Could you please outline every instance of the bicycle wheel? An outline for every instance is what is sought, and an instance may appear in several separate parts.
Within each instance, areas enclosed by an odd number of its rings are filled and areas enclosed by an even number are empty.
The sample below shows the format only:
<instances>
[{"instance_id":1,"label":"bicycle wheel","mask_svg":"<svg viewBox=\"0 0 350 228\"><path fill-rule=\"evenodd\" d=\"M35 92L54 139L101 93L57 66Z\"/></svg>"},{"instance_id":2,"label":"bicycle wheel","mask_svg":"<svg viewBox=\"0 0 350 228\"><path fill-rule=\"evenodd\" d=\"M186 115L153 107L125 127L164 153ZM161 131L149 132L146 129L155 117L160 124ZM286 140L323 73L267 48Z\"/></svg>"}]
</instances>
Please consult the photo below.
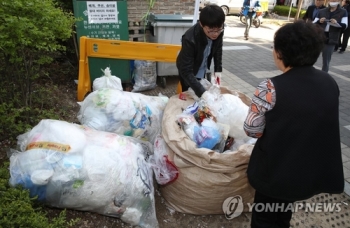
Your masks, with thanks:
<instances>
[{"instance_id":1,"label":"bicycle wheel","mask_svg":"<svg viewBox=\"0 0 350 228\"><path fill-rule=\"evenodd\" d=\"M259 27L261 23L259 19L257 18L253 20L253 23L256 28L258 28Z\"/></svg>"},{"instance_id":2,"label":"bicycle wheel","mask_svg":"<svg viewBox=\"0 0 350 228\"><path fill-rule=\"evenodd\" d=\"M240 17L240 21L244 24L246 24L246 19L244 15L241 15Z\"/></svg>"}]
</instances>

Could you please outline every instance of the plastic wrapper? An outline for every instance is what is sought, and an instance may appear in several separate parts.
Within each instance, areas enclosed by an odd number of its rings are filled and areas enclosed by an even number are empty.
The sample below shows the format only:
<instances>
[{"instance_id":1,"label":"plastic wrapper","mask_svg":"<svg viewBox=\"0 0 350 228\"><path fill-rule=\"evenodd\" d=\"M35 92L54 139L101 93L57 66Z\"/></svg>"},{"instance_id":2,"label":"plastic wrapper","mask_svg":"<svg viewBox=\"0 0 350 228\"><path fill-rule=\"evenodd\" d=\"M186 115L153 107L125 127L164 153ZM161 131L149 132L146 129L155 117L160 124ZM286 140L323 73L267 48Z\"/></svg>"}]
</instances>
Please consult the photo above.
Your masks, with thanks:
<instances>
[{"instance_id":1,"label":"plastic wrapper","mask_svg":"<svg viewBox=\"0 0 350 228\"><path fill-rule=\"evenodd\" d=\"M158 184L163 185L168 184L174 181L178 178L178 169L170 159L169 157L169 153L168 148L162 136L158 135L154 143L154 154L150 156L150 162L152 165L156 180Z\"/></svg>"},{"instance_id":2,"label":"plastic wrapper","mask_svg":"<svg viewBox=\"0 0 350 228\"><path fill-rule=\"evenodd\" d=\"M179 115L177 120L181 127L189 138L193 141L195 141L195 129L200 127L199 123L196 121L193 115L184 114L180 114L182 115Z\"/></svg>"},{"instance_id":3,"label":"plastic wrapper","mask_svg":"<svg viewBox=\"0 0 350 228\"><path fill-rule=\"evenodd\" d=\"M204 118L200 124L196 121L195 116L191 115L182 114L178 116L178 120L177 120L188 137L193 141L194 141L199 148L204 148L213 149L217 143L218 144L222 139L220 129L215 122L215 121L209 118Z\"/></svg>"},{"instance_id":4,"label":"plastic wrapper","mask_svg":"<svg viewBox=\"0 0 350 228\"><path fill-rule=\"evenodd\" d=\"M199 127L195 127L194 131L194 135L195 141L199 148L204 148L213 149L214 146L221 140L221 136L218 128L215 122L211 119L205 118L202 122L201 126Z\"/></svg>"},{"instance_id":5,"label":"plastic wrapper","mask_svg":"<svg viewBox=\"0 0 350 228\"><path fill-rule=\"evenodd\" d=\"M146 160L154 150L151 144L137 139L112 133L99 131L84 126L56 120L43 120L29 132L18 136L18 151L13 150L10 159L10 186L21 185L30 191L30 196L38 196L39 200L53 207L66 208L85 211L95 212L105 215L119 218L129 224L149 228L158 227L155 211L155 207L152 168Z\"/></svg>"},{"instance_id":6,"label":"plastic wrapper","mask_svg":"<svg viewBox=\"0 0 350 228\"><path fill-rule=\"evenodd\" d=\"M200 103L204 102L210 109L215 117L217 122L226 124L230 126L229 136L233 137L236 140L242 140L247 141L252 138L246 135L243 128L245 119L248 114L249 108L246 104L244 104L237 94L233 93L221 93L221 88L216 85L210 85L207 80L200 80L201 84L208 90L209 95L207 100L199 99L194 93L192 89L189 89L188 94Z\"/></svg>"},{"instance_id":7,"label":"plastic wrapper","mask_svg":"<svg viewBox=\"0 0 350 228\"><path fill-rule=\"evenodd\" d=\"M123 91L122 83L121 82L120 78L117 77L111 74L111 71L109 67L108 66L105 70L101 70L104 72L104 75L100 77L95 79L93 82L93 91L94 91L105 88L115 89L118 90Z\"/></svg>"},{"instance_id":8,"label":"plastic wrapper","mask_svg":"<svg viewBox=\"0 0 350 228\"><path fill-rule=\"evenodd\" d=\"M152 89L156 87L157 76L156 67L156 63L157 62L153 61L135 60L134 65L135 67L133 77L135 82L133 88L132 92L136 92L148 90Z\"/></svg>"},{"instance_id":9,"label":"plastic wrapper","mask_svg":"<svg viewBox=\"0 0 350 228\"><path fill-rule=\"evenodd\" d=\"M80 109L77 117L81 124L99 130L116 133L129 136L154 143L155 138L161 131L161 124L163 112L169 98L165 96L149 96L141 94L111 89L103 89L90 93L80 104Z\"/></svg>"}]
</instances>

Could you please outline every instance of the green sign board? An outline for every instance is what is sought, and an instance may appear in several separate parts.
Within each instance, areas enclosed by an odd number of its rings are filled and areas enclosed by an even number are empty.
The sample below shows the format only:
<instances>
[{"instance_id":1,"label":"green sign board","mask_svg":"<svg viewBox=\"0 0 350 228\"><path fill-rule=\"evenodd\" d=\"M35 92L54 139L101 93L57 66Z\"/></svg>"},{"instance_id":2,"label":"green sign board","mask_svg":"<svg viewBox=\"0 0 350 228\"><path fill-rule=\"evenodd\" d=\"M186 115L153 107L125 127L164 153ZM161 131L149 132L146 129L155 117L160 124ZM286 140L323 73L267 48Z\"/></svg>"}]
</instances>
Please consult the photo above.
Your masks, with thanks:
<instances>
[{"instance_id":1,"label":"green sign board","mask_svg":"<svg viewBox=\"0 0 350 228\"><path fill-rule=\"evenodd\" d=\"M127 1L91 1L73 0L74 16L80 19L76 24L76 30L78 42L80 46L80 37L85 36L89 38L119 40L129 40L127 9ZM130 61L126 60L107 59L95 58L89 57L88 61L91 83L95 79L103 75L102 69L103 71L106 67L110 67L112 74L120 78L125 83L131 82Z\"/></svg>"}]
</instances>

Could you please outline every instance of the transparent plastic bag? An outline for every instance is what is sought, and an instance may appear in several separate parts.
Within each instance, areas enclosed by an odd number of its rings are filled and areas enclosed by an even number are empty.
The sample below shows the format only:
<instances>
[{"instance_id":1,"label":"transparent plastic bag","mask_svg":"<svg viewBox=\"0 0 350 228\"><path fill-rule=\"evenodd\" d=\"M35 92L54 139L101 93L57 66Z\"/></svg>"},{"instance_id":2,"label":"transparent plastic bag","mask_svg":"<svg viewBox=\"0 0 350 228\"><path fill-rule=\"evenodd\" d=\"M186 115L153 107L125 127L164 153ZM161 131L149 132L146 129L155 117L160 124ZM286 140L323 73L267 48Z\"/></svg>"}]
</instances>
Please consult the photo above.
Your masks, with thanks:
<instances>
[{"instance_id":1,"label":"transparent plastic bag","mask_svg":"<svg viewBox=\"0 0 350 228\"><path fill-rule=\"evenodd\" d=\"M153 151L153 146L147 142L109 132L98 131L87 127L56 120L43 120L30 131L17 138L22 150L13 152L10 158L10 186L20 185L29 190L31 196L38 196L39 200L53 207L64 208L94 212L109 216L116 217L130 224L149 228L158 227L155 211L154 193L152 168L147 159ZM68 133L70 132L77 134L77 138ZM86 140L77 142L83 138Z\"/></svg>"},{"instance_id":2,"label":"transparent plastic bag","mask_svg":"<svg viewBox=\"0 0 350 228\"><path fill-rule=\"evenodd\" d=\"M194 132L194 138L197 145L201 148L213 149L215 145L221 141L221 135L219 131L219 129L215 122L211 119L207 118L205 118L202 122L200 127L195 127Z\"/></svg>"},{"instance_id":3,"label":"transparent plastic bag","mask_svg":"<svg viewBox=\"0 0 350 228\"><path fill-rule=\"evenodd\" d=\"M151 142L153 145L155 137L161 132L161 124L163 112L168 100L167 96L149 96L142 94L116 90L112 89L102 89L91 93L80 103L80 109L77 117L81 124L99 130L118 133L119 134L126 135Z\"/></svg>"},{"instance_id":4,"label":"transparent plastic bag","mask_svg":"<svg viewBox=\"0 0 350 228\"><path fill-rule=\"evenodd\" d=\"M150 162L152 165L153 170L158 184L163 185L168 184L174 181L178 178L178 170L174 163L170 160L167 146L162 136L158 134L154 143L154 153L150 158Z\"/></svg>"},{"instance_id":5,"label":"transparent plastic bag","mask_svg":"<svg viewBox=\"0 0 350 228\"><path fill-rule=\"evenodd\" d=\"M108 67L104 70L101 71L104 72L104 75L100 77L95 79L93 82L93 91L94 91L105 88L115 89L118 90L123 91L122 83L121 82L120 78L117 77L111 74L111 71L109 67Z\"/></svg>"},{"instance_id":6,"label":"transparent plastic bag","mask_svg":"<svg viewBox=\"0 0 350 228\"><path fill-rule=\"evenodd\" d=\"M134 65L135 67L133 77L135 82L133 88L132 92L138 92L152 89L156 87L157 74L156 69L156 63L155 61L151 61L135 60Z\"/></svg>"}]
</instances>

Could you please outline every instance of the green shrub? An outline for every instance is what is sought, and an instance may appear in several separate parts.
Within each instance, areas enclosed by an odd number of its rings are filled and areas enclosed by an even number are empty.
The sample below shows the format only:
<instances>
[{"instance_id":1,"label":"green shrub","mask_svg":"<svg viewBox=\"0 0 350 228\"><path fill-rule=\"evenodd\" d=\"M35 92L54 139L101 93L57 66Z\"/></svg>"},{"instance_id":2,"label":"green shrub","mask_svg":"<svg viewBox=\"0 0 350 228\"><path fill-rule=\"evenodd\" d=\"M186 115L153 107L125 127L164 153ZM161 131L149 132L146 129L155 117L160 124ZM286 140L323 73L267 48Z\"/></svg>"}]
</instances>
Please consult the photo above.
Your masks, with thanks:
<instances>
[{"instance_id":1,"label":"green shrub","mask_svg":"<svg viewBox=\"0 0 350 228\"><path fill-rule=\"evenodd\" d=\"M290 6L280 5L276 5L273 10L273 12L280 16L289 16ZM290 17L294 18L298 10L298 8L293 7L291 8ZM303 17L307 10L301 9L299 16L300 20Z\"/></svg>"},{"instance_id":2,"label":"green shrub","mask_svg":"<svg viewBox=\"0 0 350 228\"><path fill-rule=\"evenodd\" d=\"M10 166L8 162L0 166L0 227L13 228L17 228L21 227L26 228L63 228L72 227L78 220L78 219L66 221L66 212L67 211L63 210L58 217L51 220L48 219L45 212L42 207L36 202L35 198L30 198L28 189L27 191L19 187L15 188L9 186L9 178L10 176L8 167Z\"/></svg>"},{"instance_id":3,"label":"green shrub","mask_svg":"<svg viewBox=\"0 0 350 228\"><path fill-rule=\"evenodd\" d=\"M51 63L55 57L65 50L65 46L61 44L73 35L72 29L76 21L72 14L67 10L62 10L54 0L1 0L0 5L0 71L2 87L0 89L0 114L3 118L0 121L1 126L0 135L0 140L8 139L12 139L20 133L24 133L26 129L37 124L43 118L58 118L57 112L53 111L52 108L55 104L51 99L49 87L44 89L38 85L49 78L49 74L47 65ZM61 5L66 1L61 0Z\"/></svg>"},{"instance_id":4,"label":"green shrub","mask_svg":"<svg viewBox=\"0 0 350 228\"><path fill-rule=\"evenodd\" d=\"M37 124L42 119L48 118L56 119L61 115L62 107L57 107L57 94L60 94L51 81L49 69L50 64L56 56L65 51L64 41L72 36L72 29L76 20L70 12L61 8L68 0L60 0L60 7L55 0L0 0L0 73L1 77L0 100L0 141L7 140L14 141L15 137ZM8 162L0 166L0 227L12 228L64 228L72 226L77 220L66 221L66 212L62 211L57 218L49 219L43 206L39 204L36 198L30 198L29 191L18 187L9 187L9 181L10 175L8 170L9 166ZM1 149L0 153L5 153Z\"/></svg>"}]
</instances>

